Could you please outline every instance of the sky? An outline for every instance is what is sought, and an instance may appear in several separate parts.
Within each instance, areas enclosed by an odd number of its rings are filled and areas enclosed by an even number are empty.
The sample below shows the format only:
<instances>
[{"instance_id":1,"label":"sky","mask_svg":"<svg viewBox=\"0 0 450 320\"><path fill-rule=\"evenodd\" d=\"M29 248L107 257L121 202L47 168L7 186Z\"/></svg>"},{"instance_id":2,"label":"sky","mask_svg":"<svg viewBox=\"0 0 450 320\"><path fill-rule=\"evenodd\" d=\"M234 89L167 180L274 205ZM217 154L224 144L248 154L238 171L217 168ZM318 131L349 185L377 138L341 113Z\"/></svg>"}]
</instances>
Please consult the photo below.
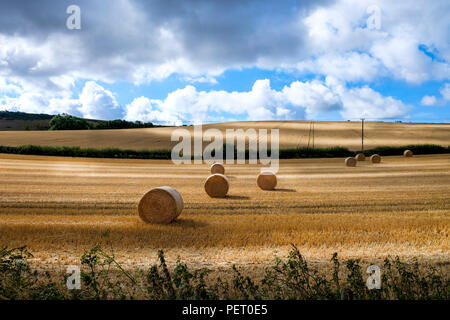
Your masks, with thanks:
<instances>
[{"instance_id":1,"label":"sky","mask_svg":"<svg viewBox=\"0 0 450 320\"><path fill-rule=\"evenodd\" d=\"M6 0L0 2L0 110L55 114L64 113L92 119L123 119L173 125L233 121L274 120L366 120L417 122L450 122L450 0L425 1L327 0L293 1L235 0L221 1L206 0L158 1L134 0L58 0ZM67 9L73 5L79 6L80 12Z\"/></svg>"}]
</instances>

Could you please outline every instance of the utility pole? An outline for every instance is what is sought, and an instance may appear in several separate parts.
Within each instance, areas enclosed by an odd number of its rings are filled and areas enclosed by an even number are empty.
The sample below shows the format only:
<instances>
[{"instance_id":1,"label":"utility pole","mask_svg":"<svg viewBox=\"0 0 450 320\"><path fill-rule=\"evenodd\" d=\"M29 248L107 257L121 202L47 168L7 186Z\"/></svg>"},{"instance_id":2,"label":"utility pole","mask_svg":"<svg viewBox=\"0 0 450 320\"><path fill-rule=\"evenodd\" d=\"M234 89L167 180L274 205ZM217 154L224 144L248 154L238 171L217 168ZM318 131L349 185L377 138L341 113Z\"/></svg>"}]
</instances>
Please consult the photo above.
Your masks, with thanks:
<instances>
[{"instance_id":1,"label":"utility pole","mask_svg":"<svg viewBox=\"0 0 450 320\"><path fill-rule=\"evenodd\" d=\"M309 149L311 141L312 129L312 122L310 122L309 130L308 139L308 143L307 148Z\"/></svg>"},{"instance_id":2,"label":"utility pole","mask_svg":"<svg viewBox=\"0 0 450 320\"><path fill-rule=\"evenodd\" d=\"M362 124L362 134L361 132L362 136L361 134L362 144L361 151L364 152L364 124L365 118L361 118Z\"/></svg>"}]
</instances>

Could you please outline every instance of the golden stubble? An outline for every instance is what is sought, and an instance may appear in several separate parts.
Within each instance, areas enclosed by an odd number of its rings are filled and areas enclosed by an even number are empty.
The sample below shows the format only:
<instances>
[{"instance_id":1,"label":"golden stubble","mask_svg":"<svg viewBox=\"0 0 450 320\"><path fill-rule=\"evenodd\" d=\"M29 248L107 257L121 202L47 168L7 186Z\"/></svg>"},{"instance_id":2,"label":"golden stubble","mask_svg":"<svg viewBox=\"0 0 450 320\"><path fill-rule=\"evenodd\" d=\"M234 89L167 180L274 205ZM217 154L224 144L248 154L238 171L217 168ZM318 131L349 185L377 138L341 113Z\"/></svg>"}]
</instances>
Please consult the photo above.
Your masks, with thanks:
<instances>
[{"instance_id":1,"label":"golden stubble","mask_svg":"<svg viewBox=\"0 0 450 320\"><path fill-rule=\"evenodd\" d=\"M43 265L63 265L76 262L83 251L98 243L113 247L119 260L129 266L142 266L154 261L158 249L165 249L169 262L179 256L193 265L220 268L234 263L249 266L256 266L273 262L274 255L285 256L291 243L297 245L305 256L313 261L327 261L335 251L343 258L381 259L389 255L398 255L405 258L417 257L425 261L449 263L450 195L450 155L416 156L410 159L399 157L384 157L380 165L372 165L367 161L358 163L357 168L346 168L342 159L311 159L282 161L278 177L277 191L261 191L255 183L260 168L256 166L234 165L226 168L230 183L229 197L222 199L213 199L204 194L203 181L209 174L209 165L176 166L167 161L89 159L4 155L0 155L0 245L10 247L27 245L34 254L36 263ZM138 218L136 206L142 195L151 188L168 184L177 189L184 198L185 208L179 219L171 225L147 225Z\"/></svg>"},{"instance_id":2,"label":"golden stubble","mask_svg":"<svg viewBox=\"0 0 450 320\"><path fill-rule=\"evenodd\" d=\"M56 146L74 146L96 148L102 148L113 147L125 149L170 149L177 143L171 141L171 134L177 127L157 127L159 128L111 130L35 131L1 131L1 144L9 146L31 145ZM365 122L365 148L373 148L377 146L401 146L413 144L436 144L446 146L450 144L449 134L450 124L395 123L383 122ZM224 133L229 129L255 130L264 129L270 130L278 129L280 134L279 141L281 148L290 148L305 147L312 142L310 136L311 125L310 121L259 121L255 122L234 122L204 125L202 130L216 129ZM316 121L314 125L314 147L331 147L340 146L355 150L360 150L361 122L323 121ZM182 127L193 135L194 130L192 126Z\"/></svg>"}]
</instances>

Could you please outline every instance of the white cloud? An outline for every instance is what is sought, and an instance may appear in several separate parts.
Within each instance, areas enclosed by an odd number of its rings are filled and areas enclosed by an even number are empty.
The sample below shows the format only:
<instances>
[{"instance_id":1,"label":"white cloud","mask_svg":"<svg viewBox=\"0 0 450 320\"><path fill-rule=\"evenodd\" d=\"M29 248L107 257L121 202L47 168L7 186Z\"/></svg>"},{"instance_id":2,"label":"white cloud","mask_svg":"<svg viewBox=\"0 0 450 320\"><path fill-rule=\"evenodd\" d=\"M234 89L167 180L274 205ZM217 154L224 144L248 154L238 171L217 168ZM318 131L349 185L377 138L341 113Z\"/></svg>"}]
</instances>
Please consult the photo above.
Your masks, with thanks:
<instances>
[{"instance_id":1,"label":"white cloud","mask_svg":"<svg viewBox=\"0 0 450 320\"><path fill-rule=\"evenodd\" d=\"M15 84L11 83L6 79L2 77L0 77L0 93L7 94L20 94L22 91L21 87Z\"/></svg>"},{"instance_id":2,"label":"white cloud","mask_svg":"<svg viewBox=\"0 0 450 320\"><path fill-rule=\"evenodd\" d=\"M103 87L92 81L87 81L84 87L78 98L72 98L69 94L57 95L53 95L49 92L36 90L25 90L22 86L14 84L7 84L14 87L15 92L19 92L16 97L4 96L1 100L2 109L16 111L35 113L44 113L53 114L66 113L77 116L94 119L118 119L123 117L123 111L112 92L103 88ZM56 79L62 87L66 85L71 86L71 80L63 77ZM0 88L2 83L0 77Z\"/></svg>"},{"instance_id":3,"label":"white cloud","mask_svg":"<svg viewBox=\"0 0 450 320\"><path fill-rule=\"evenodd\" d=\"M353 88L347 89L345 85L336 79L329 77L326 80L327 85L340 97L343 107L341 114L344 119L354 119L365 118L371 120L393 119L404 118L409 110L409 107L407 106L401 101L390 96L386 97L367 86Z\"/></svg>"},{"instance_id":4,"label":"white cloud","mask_svg":"<svg viewBox=\"0 0 450 320\"><path fill-rule=\"evenodd\" d=\"M1 109L11 111L18 111L32 113L44 113L51 114L66 113L78 116L82 115L77 111L80 106L79 101L75 99L55 98L51 98L37 92L24 92L16 97L4 96L0 101Z\"/></svg>"},{"instance_id":5,"label":"white cloud","mask_svg":"<svg viewBox=\"0 0 450 320\"><path fill-rule=\"evenodd\" d=\"M81 114L86 118L95 119L109 120L122 118L122 111L116 99L112 93L96 83L92 81L88 81L85 85L79 97L79 101L81 105L78 109Z\"/></svg>"},{"instance_id":6,"label":"white cloud","mask_svg":"<svg viewBox=\"0 0 450 320\"><path fill-rule=\"evenodd\" d=\"M193 86L189 85L184 88L173 91L163 100L151 100L145 97L137 98L133 102L126 106L126 119L130 120L153 121L161 123L180 124L182 119L191 122L205 122L220 120L223 113L227 113L233 115L245 115L250 120L274 119L278 116L285 117L289 110L283 108L283 103L280 92L277 92L271 89L269 80L257 80L253 86L252 90L248 92L204 91L199 91Z\"/></svg>"},{"instance_id":7,"label":"white cloud","mask_svg":"<svg viewBox=\"0 0 450 320\"><path fill-rule=\"evenodd\" d=\"M318 81L306 82L294 82L279 91L273 90L268 79L255 81L251 91L246 92L208 91L198 91L195 87L190 85L169 94L164 101L153 101L152 107L147 103L147 113L153 113L155 107L180 119L185 119L192 122L201 121L206 122L219 120L216 114L227 114L235 116L243 116L248 120L287 119L304 118L305 113L311 116L320 112L326 112L339 109L339 99L325 86ZM136 107L132 110L144 109Z\"/></svg>"},{"instance_id":8,"label":"white cloud","mask_svg":"<svg viewBox=\"0 0 450 320\"><path fill-rule=\"evenodd\" d=\"M340 110L342 107L341 101L338 95L322 82L317 80L314 80L310 82L306 82L294 81L289 87L285 86L282 91L282 92L287 103L292 105L292 106L304 108L308 117L312 117L318 114Z\"/></svg>"},{"instance_id":9,"label":"white cloud","mask_svg":"<svg viewBox=\"0 0 450 320\"><path fill-rule=\"evenodd\" d=\"M300 72L308 72L316 74L323 74L328 76L332 76L339 79L349 81L369 81L378 76L383 75L383 67L379 60L365 53L349 52L348 53L338 54L324 54L315 59L299 62L296 67Z\"/></svg>"},{"instance_id":10,"label":"white cloud","mask_svg":"<svg viewBox=\"0 0 450 320\"><path fill-rule=\"evenodd\" d=\"M408 109L402 102L391 97L385 97L367 86L360 88L348 88L342 80L328 76L325 82L317 80L305 81L295 81L278 91L273 89L268 79L256 80L250 91L244 92L216 90L207 91L198 91L196 87L189 85L182 89L178 89L168 94L164 100L154 99L143 97L136 98L130 103L124 107L120 106L112 92L92 81L87 81L78 98L49 97L35 92L25 92L16 97L3 97L0 101L0 108L28 112L67 113L78 116L95 119L113 119L124 118L130 121L138 121L175 125L180 125L184 122L199 122L224 121L235 118L250 120L275 120L312 119L316 116L338 111L344 118L356 118L365 117L370 119L401 118L405 116ZM448 94L448 85L442 89L443 94Z\"/></svg>"},{"instance_id":11,"label":"white cloud","mask_svg":"<svg viewBox=\"0 0 450 320\"><path fill-rule=\"evenodd\" d=\"M420 41L411 36L415 31L411 28L405 28L405 30L397 31L395 35L390 38L375 42L371 49L373 55L382 61L383 65L389 70L392 77L414 83L421 83L431 79L435 79L440 80L449 76L448 64L434 61L423 52L419 50Z\"/></svg>"},{"instance_id":12,"label":"white cloud","mask_svg":"<svg viewBox=\"0 0 450 320\"><path fill-rule=\"evenodd\" d=\"M450 78L450 50L448 41L450 28L444 12L449 10L449 3L444 1L422 2L402 1L396 2L381 0L340 0L329 6L318 8L303 20L308 30L307 50L314 58L301 61L296 65L300 71L313 72L349 81L361 80L371 81L378 77L387 76L413 83L420 83L430 80L441 80ZM377 6L380 10L381 26L379 30L367 28L366 21L368 17L366 10L371 5ZM433 50L434 58L421 51L419 47L426 47Z\"/></svg>"},{"instance_id":13,"label":"white cloud","mask_svg":"<svg viewBox=\"0 0 450 320\"><path fill-rule=\"evenodd\" d=\"M84 12L102 12L102 15L83 15L83 29L79 32L67 32L60 23L64 5L55 6L53 1L41 0L39 6L29 1L18 1L0 4L0 76L6 76L46 87L50 90L58 90L58 84L50 78L64 76L108 82L123 80L135 83L165 79L175 73L195 82L214 82L214 77L229 69L253 67L288 70L298 67L303 71L310 71L350 81L368 81L380 76L392 76L406 81L419 83L431 79L445 79L449 77L450 39L448 20L443 12L449 11L449 4L446 0L427 2L372 0L304 1L297 3L295 8L284 3L258 0L241 3L194 2L187 0L175 7L159 1L122 0L105 7L101 1L79 1ZM373 4L381 9L381 30L367 29L366 21L369 15L365 10ZM436 56L434 60L418 49L420 44L432 49ZM128 21L118 25L116 21Z\"/></svg>"},{"instance_id":14,"label":"white cloud","mask_svg":"<svg viewBox=\"0 0 450 320\"><path fill-rule=\"evenodd\" d=\"M421 100L421 104L425 106L443 106L447 105L450 100L450 83L445 83L441 89L440 90L441 97L437 98L434 96L425 95Z\"/></svg>"},{"instance_id":15,"label":"white cloud","mask_svg":"<svg viewBox=\"0 0 450 320\"><path fill-rule=\"evenodd\" d=\"M373 120L390 119L403 118L409 109L399 100L389 96L387 97L382 96L381 94L366 86L363 87L351 89L343 93L341 97L344 105L344 109L341 113L343 118L350 119L360 118L361 117Z\"/></svg>"},{"instance_id":16,"label":"white cloud","mask_svg":"<svg viewBox=\"0 0 450 320\"><path fill-rule=\"evenodd\" d=\"M76 116L84 116L78 111L81 107L80 101L78 99L62 98L53 98L48 101L48 103L47 112L51 114L57 114L64 113Z\"/></svg>"},{"instance_id":17,"label":"white cloud","mask_svg":"<svg viewBox=\"0 0 450 320\"><path fill-rule=\"evenodd\" d=\"M449 101L450 101L450 83L445 83L445 85L441 88L440 92L444 100Z\"/></svg>"},{"instance_id":18,"label":"white cloud","mask_svg":"<svg viewBox=\"0 0 450 320\"><path fill-rule=\"evenodd\" d=\"M216 121L220 118L214 118L215 114L228 114L232 117L240 116L247 120L296 119L313 118L319 114L323 115L329 112L340 112L344 118L356 118L365 117L369 119L402 118L406 115L408 107L398 100L391 97L385 97L367 86L360 88L348 88L340 81L330 77L325 83L317 80L303 82L295 81L279 91L272 89L268 79L256 81L249 92L199 91L193 86L188 86L170 93L165 100L151 100L145 97L138 98L126 106L126 119L132 121L136 120L175 124L180 124L182 119L191 122L203 122Z\"/></svg>"},{"instance_id":19,"label":"white cloud","mask_svg":"<svg viewBox=\"0 0 450 320\"><path fill-rule=\"evenodd\" d=\"M425 95L421 100L421 104L425 106L433 106L437 104L437 100L435 96L431 96Z\"/></svg>"},{"instance_id":20,"label":"white cloud","mask_svg":"<svg viewBox=\"0 0 450 320\"><path fill-rule=\"evenodd\" d=\"M182 120L175 115L168 112L159 110L161 102L160 100L151 100L145 97L140 97L134 99L131 103L126 106L126 111L125 120L132 121L150 122L169 125L175 125L179 126L182 125Z\"/></svg>"},{"instance_id":21,"label":"white cloud","mask_svg":"<svg viewBox=\"0 0 450 320\"><path fill-rule=\"evenodd\" d=\"M11 110L15 110L24 112L39 113L46 108L46 99L41 95L37 93L32 93L29 92L21 94L18 98L10 98L6 100L7 109Z\"/></svg>"},{"instance_id":22,"label":"white cloud","mask_svg":"<svg viewBox=\"0 0 450 320\"><path fill-rule=\"evenodd\" d=\"M214 77L210 76L204 76L196 77L186 76L182 79L188 82L195 83L206 83L215 85L219 83L218 82Z\"/></svg>"},{"instance_id":23,"label":"white cloud","mask_svg":"<svg viewBox=\"0 0 450 320\"><path fill-rule=\"evenodd\" d=\"M105 7L102 1L79 0L84 12L102 12L101 15L83 15L83 29L78 32L70 32L64 28L64 4L43 0L37 4L31 1L0 2L0 107L31 112L65 112L92 118L114 119L126 115L127 119L143 118L149 121L172 122L201 120L208 121L245 117L249 120L311 118L319 114L338 111L345 116L356 116L365 113L373 117L401 117L408 108L397 99L382 96L369 87L371 82L386 77L417 84L430 80L448 81L450 74L450 32L448 14L450 2L443 0L429 2L373 0L301 1L295 7L278 2L260 0L245 2L182 1L175 7L163 1L122 0ZM172 91L165 100L135 100L124 108L120 106L112 93L97 83L123 81L137 84L165 79L174 74L192 83L216 83L219 75L226 71L254 67L313 74L326 80L296 81L278 91L271 88L269 80L257 80L249 92L199 91L194 85ZM371 4L381 8L381 28L375 31L366 27L367 9ZM73 96L76 80L88 80L79 97ZM447 83L441 91L442 98L435 97L437 106L442 101L449 101L449 88ZM433 103L432 98L424 98L423 103ZM356 82L361 88L351 88ZM128 21L120 25L116 21Z\"/></svg>"}]
</instances>

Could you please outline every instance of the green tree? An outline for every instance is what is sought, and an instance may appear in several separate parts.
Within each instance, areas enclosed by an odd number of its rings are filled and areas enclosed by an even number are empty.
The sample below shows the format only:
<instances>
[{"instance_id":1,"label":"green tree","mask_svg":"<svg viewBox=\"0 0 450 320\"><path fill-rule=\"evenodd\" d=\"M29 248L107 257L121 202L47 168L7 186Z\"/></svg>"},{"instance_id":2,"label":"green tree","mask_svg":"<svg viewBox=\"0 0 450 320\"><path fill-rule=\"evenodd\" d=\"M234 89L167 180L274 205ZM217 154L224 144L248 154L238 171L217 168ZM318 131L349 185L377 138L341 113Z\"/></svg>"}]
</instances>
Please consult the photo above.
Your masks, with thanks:
<instances>
[{"instance_id":1,"label":"green tree","mask_svg":"<svg viewBox=\"0 0 450 320\"><path fill-rule=\"evenodd\" d=\"M48 130L83 130L90 129L90 125L89 124L86 120L79 118L66 114L61 114L53 117L50 121L50 129Z\"/></svg>"}]
</instances>

